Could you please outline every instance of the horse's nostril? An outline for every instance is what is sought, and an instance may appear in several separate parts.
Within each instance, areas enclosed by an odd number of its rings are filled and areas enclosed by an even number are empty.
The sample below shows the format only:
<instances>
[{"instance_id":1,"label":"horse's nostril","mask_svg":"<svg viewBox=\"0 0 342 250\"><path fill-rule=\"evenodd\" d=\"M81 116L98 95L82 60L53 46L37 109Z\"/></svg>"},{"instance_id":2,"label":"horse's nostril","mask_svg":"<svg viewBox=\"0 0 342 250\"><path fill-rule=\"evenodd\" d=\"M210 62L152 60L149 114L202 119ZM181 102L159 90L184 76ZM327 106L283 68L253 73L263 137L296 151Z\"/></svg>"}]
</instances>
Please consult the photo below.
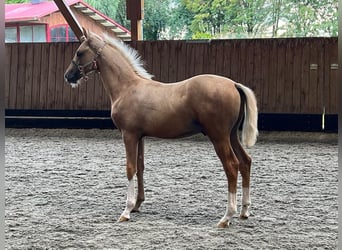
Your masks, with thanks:
<instances>
[{"instance_id":1,"label":"horse's nostril","mask_svg":"<svg viewBox=\"0 0 342 250\"><path fill-rule=\"evenodd\" d=\"M75 74L73 74L73 73L69 71L70 72L66 72L64 75L64 78L69 80L73 78Z\"/></svg>"}]
</instances>

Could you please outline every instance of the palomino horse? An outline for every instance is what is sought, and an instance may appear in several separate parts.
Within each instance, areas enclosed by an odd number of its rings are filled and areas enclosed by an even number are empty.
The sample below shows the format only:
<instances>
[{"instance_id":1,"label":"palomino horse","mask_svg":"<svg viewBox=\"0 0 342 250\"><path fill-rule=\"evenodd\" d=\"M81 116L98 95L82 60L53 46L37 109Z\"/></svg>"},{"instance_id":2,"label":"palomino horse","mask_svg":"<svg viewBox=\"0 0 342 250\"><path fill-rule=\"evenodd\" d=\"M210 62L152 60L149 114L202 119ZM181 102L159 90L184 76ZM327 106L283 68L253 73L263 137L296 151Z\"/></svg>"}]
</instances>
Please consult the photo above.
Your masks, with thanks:
<instances>
[{"instance_id":1,"label":"palomino horse","mask_svg":"<svg viewBox=\"0 0 342 250\"><path fill-rule=\"evenodd\" d=\"M248 218L249 214L248 209L250 205L250 179L251 159L240 144L238 136L238 128L243 119L242 142L248 147L255 144L258 132L257 127L257 110L256 99L252 90L227 78L214 75L201 75L176 83L166 84L151 80L152 76L143 68L137 52L120 41L106 37L102 38L94 34L85 31L85 38L77 50L65 74L65 80L74 86L87 79L87 75L94 71L100 73L100 78L111 101L111 117L115 125L121 132L125 146L126 154L126 169L128 184L126 207L118 221L128 221L132 211L139 211L140 206L145 199L143 178L144 164L144 146L143 137L148 136L162 138L177 138L202 133L210 139L223 166L228 182L228 202L225 216L218 222L218 227L228 227L231 219L238 209L236 200L238 171L242 174L242 206L240 218ZM135 176L137 180L137 195L135 195Z\"/></svg>"}]
</instances>

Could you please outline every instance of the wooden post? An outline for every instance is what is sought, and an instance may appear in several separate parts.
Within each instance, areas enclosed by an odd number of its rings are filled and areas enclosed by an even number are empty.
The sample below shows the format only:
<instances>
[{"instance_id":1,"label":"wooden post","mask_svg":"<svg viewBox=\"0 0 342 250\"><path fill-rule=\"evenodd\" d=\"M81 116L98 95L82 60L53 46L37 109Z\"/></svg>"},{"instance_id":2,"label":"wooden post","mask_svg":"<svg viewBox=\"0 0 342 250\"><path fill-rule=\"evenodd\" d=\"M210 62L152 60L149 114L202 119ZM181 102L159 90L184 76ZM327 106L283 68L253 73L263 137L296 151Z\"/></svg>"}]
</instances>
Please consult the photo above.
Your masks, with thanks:
<instances>
[{"instance_id":1,"label":"wooden post","mask_svg":"<svg viewBox=\"0 0 342 250\"><path fill-rule=\"evenodd\" d=\"M81 25L78 22L76 18L70 8L64 1L65 0L54 0L55 3L60 10L64 17L76 36L80 41L83 41L85 39Z\"/></svg>"},{"instance_id":2,"label":"wooden post","mask_svg":"<svg viewBox=\"0 0 342 250\"><path fill-rule=\"evenodd\" d=\"M144 0L126 0L126 5L127 13L126 11L127 17L127 19L131 21L131 39L134 41L139 40L143 40L142 21L144 17L143 9L144 5Z\"/></svg>"}]
</instances>

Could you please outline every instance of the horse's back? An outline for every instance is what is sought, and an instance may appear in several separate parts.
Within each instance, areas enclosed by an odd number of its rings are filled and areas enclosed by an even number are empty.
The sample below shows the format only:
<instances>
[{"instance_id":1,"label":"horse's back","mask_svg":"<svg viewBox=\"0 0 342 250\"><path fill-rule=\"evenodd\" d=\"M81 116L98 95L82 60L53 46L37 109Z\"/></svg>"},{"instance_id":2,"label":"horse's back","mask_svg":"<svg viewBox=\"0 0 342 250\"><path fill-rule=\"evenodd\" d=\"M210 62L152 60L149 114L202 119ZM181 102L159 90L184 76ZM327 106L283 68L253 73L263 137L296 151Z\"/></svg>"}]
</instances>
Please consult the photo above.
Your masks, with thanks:
<instances>
[{"instance_id":1,"label":"horse's back","mask_svg":"<svg viewBox=\"0 0 342 250\"><path fill-rule=\"evenodd\" d=\"M183 120L186 114L188 115L188 119L196 123L208 126L210 124L214 124L231 127L235 124L239 116L241 100L239 92L237 89L234 81L228 78L221 76L209 74L205 74L201 75L198 75L180 82L169 84L163 84L165 87L164 103L173 102L180 108L178 112L183 114Z\"/></svg>"},{"instance_id":2,"label":"horse's back","mask_svg":"<svg viewBox=\"0 0 342 250\"><path fill-rule=\"evenodd\" d=\"M179 107L179 112L182 110L189 114L196 115L210 115L213 120L215 116L224 116L224 115L235 118L239 113L240 109L240 95L237 89L234 81L228 78L221 76L209 74L205 74L192 77L183 81L169 84L162 84L160 91L155 91L159 96L159 100L167 104L171 103L173 107Z\"/></svg>"}]
</instances>

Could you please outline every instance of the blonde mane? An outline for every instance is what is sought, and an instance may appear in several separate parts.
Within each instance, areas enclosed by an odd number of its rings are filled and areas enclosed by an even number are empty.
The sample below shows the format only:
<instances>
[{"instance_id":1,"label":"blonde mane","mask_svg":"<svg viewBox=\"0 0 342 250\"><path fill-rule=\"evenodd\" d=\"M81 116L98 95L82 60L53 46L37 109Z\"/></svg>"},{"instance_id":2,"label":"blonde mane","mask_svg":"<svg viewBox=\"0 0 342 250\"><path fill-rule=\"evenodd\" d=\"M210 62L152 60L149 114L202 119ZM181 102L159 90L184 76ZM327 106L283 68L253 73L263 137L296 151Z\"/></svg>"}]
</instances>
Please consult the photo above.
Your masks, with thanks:
<instances>
[{"instance_id":1,"label":"blonde mane","mask_svg":"<svg viewBox=\"0 0 342 250\"><path fill-rule=\"evenodd\" d=\"M143 78L148 79L152 79L153 75L149 74L143 66L143 61L142 61L140 56L136 50L127 45L122 41L121 40L112 38L105 34L104 37L104 41L111 45L115 47L120 51L121 51L123 56L127 59L129 63L137 74Z\"/></svg>"}]
</instances>

